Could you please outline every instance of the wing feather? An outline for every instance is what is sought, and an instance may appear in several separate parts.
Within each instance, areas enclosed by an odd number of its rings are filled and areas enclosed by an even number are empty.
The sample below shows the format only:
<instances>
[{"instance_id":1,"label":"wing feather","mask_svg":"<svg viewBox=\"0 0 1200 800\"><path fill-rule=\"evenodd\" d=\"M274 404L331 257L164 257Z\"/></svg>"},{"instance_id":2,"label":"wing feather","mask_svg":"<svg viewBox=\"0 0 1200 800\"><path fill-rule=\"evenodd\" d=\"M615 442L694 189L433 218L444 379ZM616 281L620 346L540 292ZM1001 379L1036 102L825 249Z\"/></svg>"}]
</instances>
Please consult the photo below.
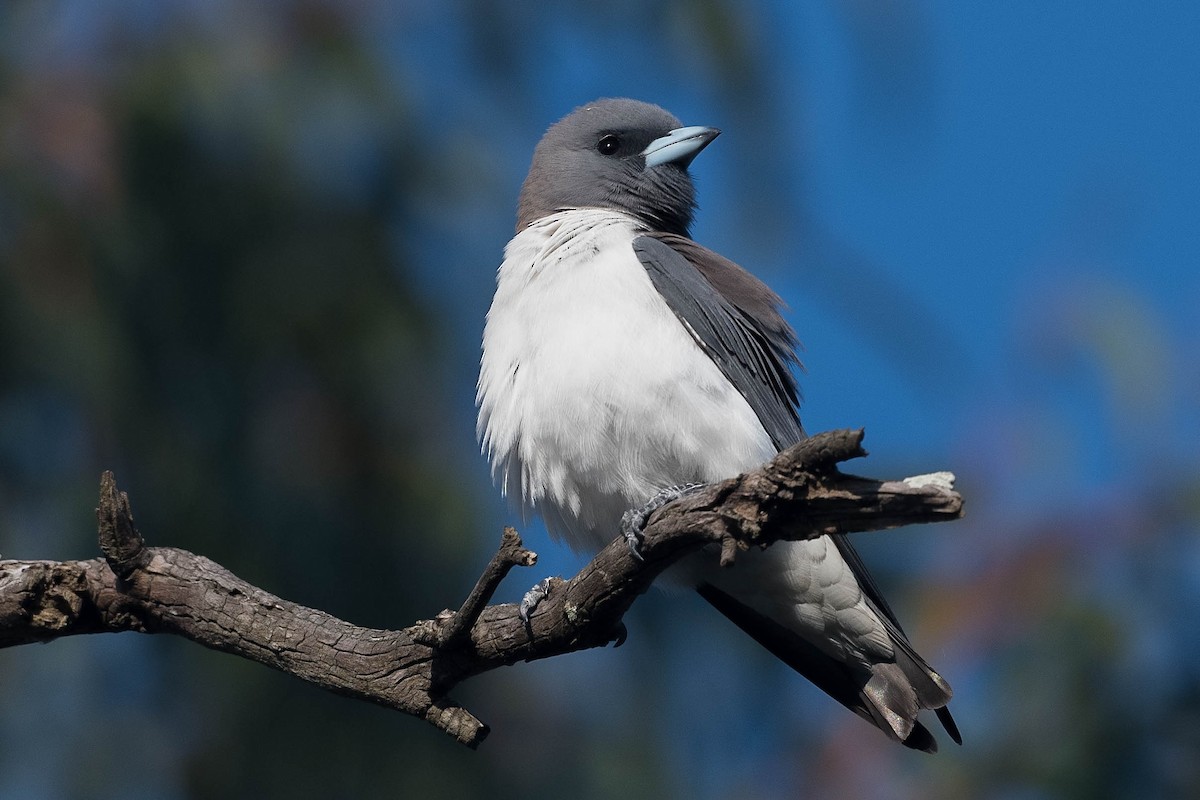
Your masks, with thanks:
<instances>
[{"instance_id":1,"label":"wing feather","mask_svg":"<svg viewBox=\"0 0 1200 800\"><path fill-rule=\"evenodd\" d=\"M734 263L682 237L669 234L639 236L633 243L634 250L659 293L706 353L746 399L779 450L802 440L805 435L798 415L799 391L790 366L797 363L795 336L778 313L779 299L764 285Z\"/></svg>"},{"instance_id":2,"label":"wing feather","mask_svg":"<svg viewBox=\"0 0 1200 800\"><path fill-rule=\"evenodd\" d=\"M704 351L746 399L778 450L788 447L806 437L798 414L799 390L790 367L800 364L795 353L800 343L779 312L781 301L767 286L733 262L680 235L666 233L650 233L634 239L633 248L659 293ZM953 740L962 743L959 731L945 704L951 698L950 686L917 654L856 550L845 536L835 535L833 541L896 645L896 664L873 666L882 695L845 666L833 661L809 644L711 586L700 587L701 594L776 655L835 698L909 746L932 751L936 747L927 730L914 720L917 708L932 708ZM900 707L911 728L894 729L885 711L892 706Z\"/></svg>"}]
</instances>

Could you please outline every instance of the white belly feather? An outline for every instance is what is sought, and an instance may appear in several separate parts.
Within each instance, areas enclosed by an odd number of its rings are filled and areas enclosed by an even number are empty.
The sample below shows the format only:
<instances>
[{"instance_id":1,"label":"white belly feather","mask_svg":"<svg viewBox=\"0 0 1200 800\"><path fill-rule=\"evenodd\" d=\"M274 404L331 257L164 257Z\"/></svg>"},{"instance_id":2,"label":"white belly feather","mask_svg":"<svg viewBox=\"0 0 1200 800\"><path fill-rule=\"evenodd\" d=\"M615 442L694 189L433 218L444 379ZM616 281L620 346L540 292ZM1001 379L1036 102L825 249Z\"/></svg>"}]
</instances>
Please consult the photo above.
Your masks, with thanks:
<instances>
[{"instance_id":1,"label":"white belly feather","mask_svg":"<svg viewBox=\"0 0 1200 800\"><path fill-rule=\"evenodd\" d=\"M770 439L746 401L701 350L653 286L630 244L642 230L624 214L595 210L575 210L558 213L522 231L508 244L484 333L482 365L478 391L480 436L498 481L509 496L543 515L551 532L579 548L597 548L614 539L622 512L645 502L659 489L691 481L705 482L729 477L768 459L774 452Z\"/></svg>"},{"instance_id":2,"label":"white belly feather","mask_svg":"<svg viewBox=\"0 0 1200 800\"><path fill-rule=\"evenodd\" d=\"M765 462L776 451L752 408L701 349L656 290L630 244L642 230L629 216L610 211L582 209L559 212L524 229L507 246L493 303L487 317L477 395L479 436L502 491L526 510L539 512L553 535L580 549L597 549L617 537L621 515L668 486L725 479ZM709 580L735 590L744 602L818 635L823 648L844 653L873 645L890 651L890 645L836 548L826 537L812 542L782 543L765 552L739 559L738 567L717 575L707 563L691 565Z\"/></svg>"}]
</instances>

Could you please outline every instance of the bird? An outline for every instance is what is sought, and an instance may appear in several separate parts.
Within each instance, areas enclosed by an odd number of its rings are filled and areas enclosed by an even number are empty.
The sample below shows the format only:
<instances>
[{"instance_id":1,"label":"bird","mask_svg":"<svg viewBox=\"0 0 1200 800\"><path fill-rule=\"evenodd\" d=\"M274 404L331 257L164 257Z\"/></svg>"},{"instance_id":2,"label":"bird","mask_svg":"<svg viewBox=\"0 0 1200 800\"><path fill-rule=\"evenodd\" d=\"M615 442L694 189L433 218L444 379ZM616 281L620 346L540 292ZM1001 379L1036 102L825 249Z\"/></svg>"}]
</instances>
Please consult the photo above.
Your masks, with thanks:
<instances>
[{"instance_id":1,"label":"bird","mask_svg":"<svg viewBox=\"0 0 1200 800\"><path fill-rule=\"evenodd\" d=\"M484 327L477 392L477 434L500 490L526 515L540 515L552 537L582 551L596 551L614 539L627 513L696 485L726 479L758 466L806 436L799 415L797 337L782 315L782 299L750 272L690 238L697 203L690 163L721 131L709 126L688 126L658 105L626 98L604 98L578 107L548 128L536 146L518 200L515 236L506 245ZM917 715L931 709L956 744L962 737L947 707L952 687L917 653L850 541L839 534L744 553L731 568L721 569L712 553L691 554L672 571L675 580L694 587L700 596L794 670L895 741L917 750L936 752L938 742Z\"/></svg>"}]
</instances>

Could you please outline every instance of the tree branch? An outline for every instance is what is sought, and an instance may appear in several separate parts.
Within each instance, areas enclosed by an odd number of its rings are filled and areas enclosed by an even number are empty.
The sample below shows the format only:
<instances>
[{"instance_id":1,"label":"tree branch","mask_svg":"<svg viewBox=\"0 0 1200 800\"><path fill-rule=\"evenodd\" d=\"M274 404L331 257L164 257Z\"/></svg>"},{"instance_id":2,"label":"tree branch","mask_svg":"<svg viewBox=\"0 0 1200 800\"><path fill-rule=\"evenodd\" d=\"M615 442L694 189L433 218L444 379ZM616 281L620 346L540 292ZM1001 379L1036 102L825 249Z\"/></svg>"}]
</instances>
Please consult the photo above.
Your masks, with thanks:
<instances>
[{"instance_id":1,"label":"tree branch","mask_svg":"<svg viewBox=\"0 0 1200 800\"><path fill-rule=\"evenodd\" d=\"M380 704L424 719L469 747L477 747L489 729L448 695L463 679L503 666L609 644L618 635L625 612L663 570L688 554L709 546L732 569L739 551L776 542L960 518L963 500L952 488L953 475L940 473L897 481L878 481L841 474L836 464L864 455L861 430L820 433L784 452L757 470L708 486L657 511L648 521L639 561L619 536L569 581L552 581L550 592L525 625L513 604L486 605L511 567L534 565L537 555L523 548L517 532L506 528L500 548L460 609L397 631L361 628L325 613L285 601L243 581L211 560L176 548L147 546L134 525L129 501L108 471L102 476L98 516L101 558L82 561L0 561L0 648L77 634L128 631L177 634L213 649L254 660L334 692Z\"/></svg>"}]
</instances>

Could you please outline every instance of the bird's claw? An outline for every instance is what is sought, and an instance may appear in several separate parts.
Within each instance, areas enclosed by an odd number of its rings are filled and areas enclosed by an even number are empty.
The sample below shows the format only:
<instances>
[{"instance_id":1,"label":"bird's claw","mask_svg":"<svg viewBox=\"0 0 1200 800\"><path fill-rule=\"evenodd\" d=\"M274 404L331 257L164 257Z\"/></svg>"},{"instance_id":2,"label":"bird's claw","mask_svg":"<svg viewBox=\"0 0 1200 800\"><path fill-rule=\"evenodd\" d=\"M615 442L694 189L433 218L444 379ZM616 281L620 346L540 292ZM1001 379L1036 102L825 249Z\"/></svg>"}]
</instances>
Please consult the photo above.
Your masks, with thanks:
<instances>
[{"instance_id":1,"label":"bird's claw","mask_svg":"<svg viewBox=\"0 0 1200 800\"><path fill-rule=\"evenodd\" d=\"M523 623L529 625L531 615L538 605L549 595L553 578L547 577L535 584L523 597L518 608L518 614Z\"/></svg>"},{"instance_id":2,"label":"bird's claw","mask_svg":"<svg viewBox=\"0 0 1200 800\"><path fill-rule=\"evenodd\" d=\"M662 489L641 506L626 511L622 517L620 530L628 545L631 553L637 560L644 560L640 550L644 535L644 528L651 515L662 507L675 500L693 493L702 488L704 484L688 483Z\"/></svg>"},{"instance_id":3,"label":"bird's claw","mask_svg":"<svg viewBox=\"0 0 1200 800\"><path fill-rule=\"evenodd\" d=\"M535 584L523 597L518 607L519 617L526 626L530 626L530 617L538 605L547 597L556 578L547 577ZM624 644L628 637L628 631L623 621L618 621L613 633L612 641L614 648L619 647Z\"/></svg>"},{"instance_id":4,"label":"bird's claw","mask_svg":"<svg viewBox=\"0 0 1200 800\"><path fill-rule=\"evenodd\" d=\"M644 537L643 530L650 512L645 512L646 505L638 509L627 510L622 517L620 529L622 535L625 539L631 555L639 561L644 560L640 551L641 543Z\"/></svg>"}]
</instances>

